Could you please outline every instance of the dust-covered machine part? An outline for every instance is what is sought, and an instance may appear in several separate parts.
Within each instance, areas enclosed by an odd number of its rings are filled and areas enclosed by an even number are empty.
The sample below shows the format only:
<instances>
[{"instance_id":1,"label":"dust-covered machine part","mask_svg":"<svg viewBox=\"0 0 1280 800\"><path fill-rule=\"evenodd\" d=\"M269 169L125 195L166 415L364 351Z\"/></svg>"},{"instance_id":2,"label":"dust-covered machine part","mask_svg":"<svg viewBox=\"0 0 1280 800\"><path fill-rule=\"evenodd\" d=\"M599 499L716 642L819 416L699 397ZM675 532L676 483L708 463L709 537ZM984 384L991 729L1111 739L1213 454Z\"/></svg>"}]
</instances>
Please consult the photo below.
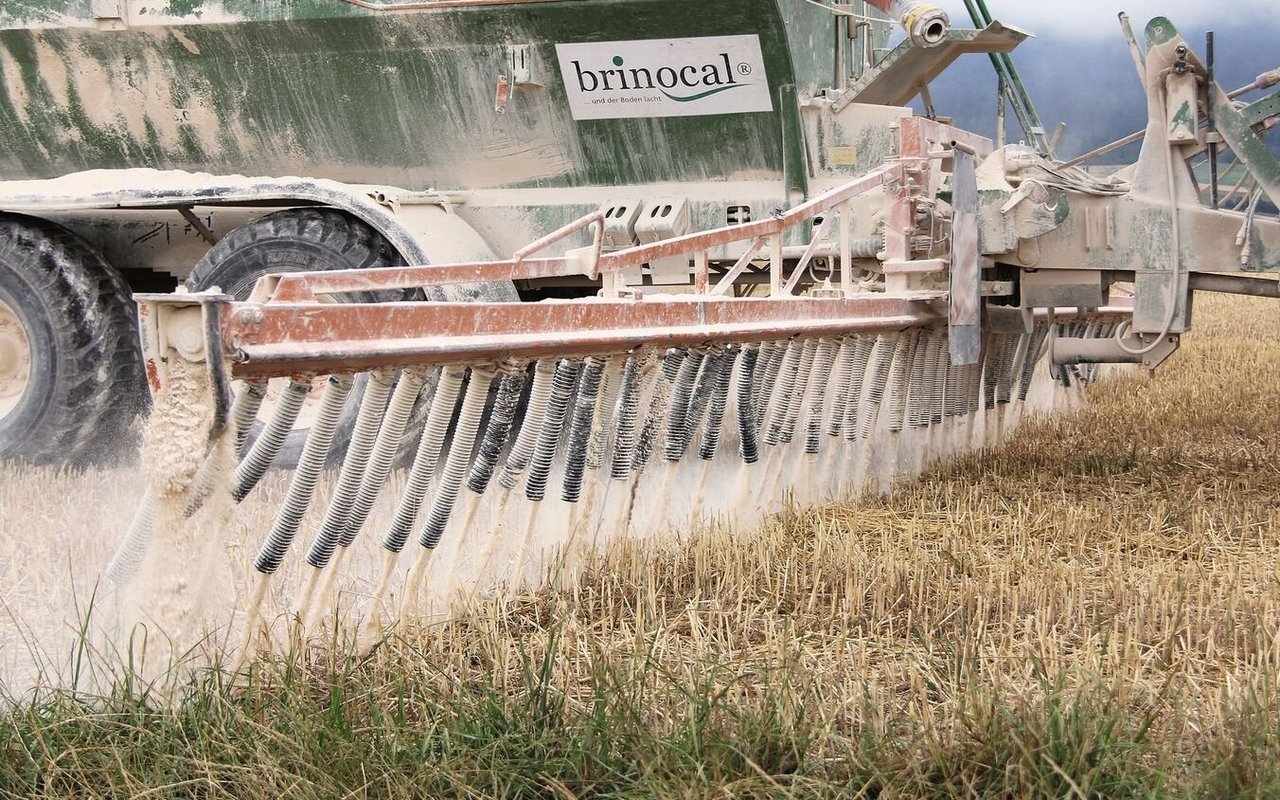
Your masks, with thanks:
<instances>
[{"instance_id":1,"label":"dust-covered machine part","mask_svg":"<svg viewBox=\"0 0 1280 800\"><path fill-rule=\"evenodd\" d=\"M263 481L305 399L318 408L300 458L252 562L257 588L245 587L253 627L283 612L311 627L332 609L344 569L364 574L358 610L373 624L445 609L459 590L487 592L569 575L583 553L618 535L644 536L717 515L748 521L779 507L786 498L828 499L883 485L895 474L922 468L933 455L983 446L1013 427L1028 399L1047 407L1092 378L1091 370L1059 369L1051 381L1043 359L1051 335L1066 330L1093 341L1107 338L1131 312L1126 306L1030 310L1016 327L995 331L980 325L983 298L1009 295L1007 282L984 280L976 251L966 263L919 257L915 234L886 225L873 246L853 237L856 210L872 199L888 220L912 218L942 163L968 172L956 195L957 209L976 209L975 158L991 154L990 142L927 119L903 119L903 157L771 218L605 252L603 215L591 214L507 261L279 275L264 280L247 303L211 293L139 296L158 405L165 402L166 365L195 358L211 371L209 406L222 409L241 461L218 490L241 502ZM345 293L569 275L599 276L600 297L532 303L329 303L323 299ZM661 259L681 259L693 276L687 292L660 295L626 283L622 276ZM131 579L140 541L163 545L141 514L112 571ZM563 256L542 256L537 249L581 228L593 231L593 244ZM286 608L271 606L273 575L288 561L298 573ZM356 385L362 388L350 439L336 441L334 428ZM211 491L191 469L183 507L193 511ZM271 381L284 381L255 438L248 439ZM976 217L954 211L949 226L960 239L976 233ZM708 253L719 247L742 255L713 269ZM376 556L358 555L361 540L377 543ZM229 379L239 387L233 398L218 396ZM747 297L750 285L770 288Z\"/></svg>"},{"instance_id":2,"label":"dust-covered machine part","mask_svg":"<svg viewBox=\"0 0 1280 800\"><path fill-rule=\"evenodd\" d=\"M444 611L458 597L570 579L583 555L615 537L656 535L716 516L748 522L790 500L813 503L876 489L950 454L987 446L1013 429L1025 411L1068 405L1106 363L1156 366L1176 350L1197 290L1276 295L1276 283L1239 272L1280 269L1280 167L1261 139L1275 118L1275 97L1244 104L1217 87L1167 19L1151 22L1141 66L1151 114L1140 162L1128 171L1104 178L1021 145L1005 145L905 111L893 115L883 162L764 218L690 232L676 201L664 199L637 212L626 200L609 202L504 259L271 275L242 302L214 293L138 296L160 423L174 363L197 362L208 372L206 459L227 436L239 460L233 470L187 469L181 505L192 514L215 493L247 504L268 490L277 509L251 560L244 624L250 639L284 618L311 630L338 605L366 620L370 632L391 621ZM526 302L329 302L364 291L403 298L403 291L557 279L591 281L596 296ZM166 543L141 512L112 569L126 583L141 552ZM287 479L270 469L304 405L312 415L305 445ZM935 19L921 3L894 3L904 20ZM1223 175L1204 168L1210 150L1235 159Z\"/></svg>"}]
</instances>

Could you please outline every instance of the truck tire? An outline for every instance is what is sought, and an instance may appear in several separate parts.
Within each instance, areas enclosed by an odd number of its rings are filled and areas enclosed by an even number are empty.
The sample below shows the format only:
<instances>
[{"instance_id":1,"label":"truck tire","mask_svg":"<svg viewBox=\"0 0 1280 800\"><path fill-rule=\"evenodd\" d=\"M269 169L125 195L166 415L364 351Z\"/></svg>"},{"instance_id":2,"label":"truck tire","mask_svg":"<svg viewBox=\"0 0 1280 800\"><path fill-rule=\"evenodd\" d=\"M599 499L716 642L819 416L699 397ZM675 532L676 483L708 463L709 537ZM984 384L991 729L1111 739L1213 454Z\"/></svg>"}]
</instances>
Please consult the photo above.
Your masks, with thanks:
<instances>
[{"instance_id":1,"label":"truck tire","mask_svg":"<svg viewBox=\"0 0 1280 800\"><path fill-rule=\"evenodd\" d=\"M257 279L271 273L399 266L405 262L387 240L365 223L339 210L326 208L299 208L270 213L227 234L197 264L186 281L187 287L195 291L215 287L238 300L247 299ZM366 302L400 299L399 293L364 293L345 299Z\"/></svg>"},{"instance_id":2,"label":"truck tire","mask_svg":"<svg viewBox=\"0 0 1280 800\"><path fill-rule=\"evenodd\" d=\"M271 273L399 266L406 263L387 240L367 224L335 209L323 208L300 208L272 212L227 234L198 263L186 281L187 288L196 291L215 287L238 300L247 299L259 277ZM335 435L331 461L343 452L353 426L363 387L361 380L352 392ZM307 427L300 421L286 441L275 462L277 466L286 467L296 464L306 439ZM412 296L398 291L337 296L336 300L350 302L373 302L406 299ZM262 425L260 421L250 435L251 442Z\"/></svg>"},{"instance_id":3,"label":"truck tire","mask_svg":"<svg viewBox=\"0 0 1280 800\"><path fill-rule=\"evenodd\" d=\"M79 464L104 462L127 452L131 425L148 402L137 333L135 308L125 282L95 249L67 230L47 221L15 215L0 216L0 460L39 463Z\"/></svg>"}]
</instances>

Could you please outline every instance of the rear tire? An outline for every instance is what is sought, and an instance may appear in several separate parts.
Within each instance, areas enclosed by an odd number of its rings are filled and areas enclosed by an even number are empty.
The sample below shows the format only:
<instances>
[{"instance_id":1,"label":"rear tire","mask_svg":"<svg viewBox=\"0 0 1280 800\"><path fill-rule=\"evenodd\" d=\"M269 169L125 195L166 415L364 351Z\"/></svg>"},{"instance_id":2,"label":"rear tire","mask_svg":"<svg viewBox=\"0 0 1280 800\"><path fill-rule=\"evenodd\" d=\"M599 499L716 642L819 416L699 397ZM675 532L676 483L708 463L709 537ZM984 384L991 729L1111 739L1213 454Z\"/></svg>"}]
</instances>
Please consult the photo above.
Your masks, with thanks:
<instances>
[{"instance_id":1,"label":"rear tire","mask_svg":"<svg viewBox=\"0 0 1280 800\"><path fill-rule=\"evenodd\" d=\"M61 226L34 218L11 215L0 217L0 459L34 463L76 463L101 462L118 456L130 440L129 428L148 402L137 333L135 308L125 282L95 249Z\"/></svg>"}]
</instances>

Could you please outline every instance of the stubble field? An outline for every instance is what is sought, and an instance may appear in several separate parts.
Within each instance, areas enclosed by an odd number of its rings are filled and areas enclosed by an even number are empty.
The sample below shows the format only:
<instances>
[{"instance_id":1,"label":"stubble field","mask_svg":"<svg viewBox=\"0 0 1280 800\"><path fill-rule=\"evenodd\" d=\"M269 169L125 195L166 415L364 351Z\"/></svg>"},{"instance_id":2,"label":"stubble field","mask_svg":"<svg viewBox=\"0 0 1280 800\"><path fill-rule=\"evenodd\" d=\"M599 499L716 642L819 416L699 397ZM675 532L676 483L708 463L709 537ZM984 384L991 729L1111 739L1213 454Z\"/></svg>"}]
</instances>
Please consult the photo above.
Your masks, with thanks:
<instances>
[{"instance_id":1,"label":"stubble field","mask_svg":"<svg viewBox=\"0 0 1280 800\"><path fill-rule=\"evenodd\" d=\"M0 713L0 796L317 797L748 797L1262 797L1280 794L1280 539L1275 528L1280 492L1280 428L1272 399L1280 389L1280 319L1272 301L1210 298L1199 301L1195 331L1155 380L1127 373L1093 387L1091 405L1076 414L1030 423L1005 446L946 465L884 497L781 513L755 531L710 530L674 543L616 544L572 586L478 607L457 622L393 632L377 649L354 657L331 651L261 661L247 679L206 671L178 698L162 698L125 679L89 695L58 688L11 696ZM33 537L47 498L31 498Z\"/></svg>"}]
</instances>

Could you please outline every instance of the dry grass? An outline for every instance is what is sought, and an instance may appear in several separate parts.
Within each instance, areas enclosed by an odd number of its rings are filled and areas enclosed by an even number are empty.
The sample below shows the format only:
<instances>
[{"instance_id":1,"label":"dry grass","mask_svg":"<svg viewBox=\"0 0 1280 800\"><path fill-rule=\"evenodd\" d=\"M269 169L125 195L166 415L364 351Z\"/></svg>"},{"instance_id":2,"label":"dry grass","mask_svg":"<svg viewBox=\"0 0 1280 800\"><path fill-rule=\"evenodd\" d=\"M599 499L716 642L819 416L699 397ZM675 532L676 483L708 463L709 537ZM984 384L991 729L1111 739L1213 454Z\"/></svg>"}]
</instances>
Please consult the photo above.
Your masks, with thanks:
<instances>
[{"instance_id":1,"label":"dry grass","mask_svg":"<svg viewBox=\"0 0 1280 800\"><path fill-rule=\"evenodd\" d=\"M1091 407L1071 417L1036 422L1003 447L948 465L882 499L782 513L755 532L711 530L682 543L617 544L572 587L478 608L459 622L395 634L367 657L264 663L248 685L229 690L214 674L174 711L157 712L137 687L122 687L104 702L57 695L20 703L0 733L0 793L144 792L186 796L265 794L403 796L435 792L475 796L1173 796L1271 796L1280 789L1280 728L1275 684L1280 672L1280 545L1275 526L1280 485L1280 424L1270 402L1280 389L1280 337L1274 305L1263 300L1203 300L1195 333L1155 380L1125 374L1095 388Z\"/></svg>"},{"instance_id":2,"label":"dry grass","mask_svg":"<svg viewBox=\"0 0 1280 800\"><path fill-rule=\"evenodd\" d=\"M414 646L436 654L461 679L478 657L499 675L519 675L522 652L554 649L556 680L570 697L589 693L602 653L610 664L644 658L663 665L656 673L695 686L715 663L738 695L767 694L778 664L797 668L796 702L822 729L825 747L841 752L840 737L906 723L938 742L964 737L972 702L1036 699L1047 690L1106 687L1110 705L1154 712L1155 734L1185 758L1236 721L1241 704L1260 693L1269 699L1280 668L1280 542L1275 525L1280 494L1280 428L1270 399L1279 390L1280 344L1274 307L1263 301L1209 299L1187 347L1155 380L1131 374L1096 387L1090 408L1076 415L1040 421L997 450L960 460L890 494L854 504L784 513L754 533L715 530L679 546L619 545L567 596L539 596L499 610L487 619L427 632Z\"/></svg>"}]
</instances>

